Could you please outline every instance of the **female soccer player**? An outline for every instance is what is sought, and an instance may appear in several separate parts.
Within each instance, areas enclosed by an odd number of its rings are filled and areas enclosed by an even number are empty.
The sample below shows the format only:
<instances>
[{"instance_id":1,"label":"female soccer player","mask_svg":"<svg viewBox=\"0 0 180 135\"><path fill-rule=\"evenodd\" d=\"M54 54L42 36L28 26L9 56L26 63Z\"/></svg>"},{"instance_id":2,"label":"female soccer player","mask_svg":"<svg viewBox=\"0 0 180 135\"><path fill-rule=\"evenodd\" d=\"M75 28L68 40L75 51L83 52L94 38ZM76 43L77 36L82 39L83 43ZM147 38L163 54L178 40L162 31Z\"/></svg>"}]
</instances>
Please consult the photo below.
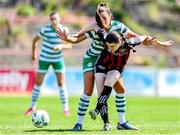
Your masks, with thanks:
<instances>
[{"instance_id":1,"label":"female soccer player","mask_svg":"<svg viewBox=\"0 0 180 135\"><path fill-rule=\"evenodd\" d=\"M94 65L97 58L104 48L101 44L102 44L101 38L97 35L96 31L100 28L99 27L103 28L107 31L111 32L112 31L116 31L120 34L122 34L126 37L132 37L139 36L133 32L126 26L121 22L113 20L112 19L112 15L110 9L105 5L107 4L99 4L95 15L96 22L94 22L83 29L73 36L67 36L61 29L57 30L57 33L61 39L67 41L67 42L76 43L80 42L86 39L86 38L90 38L91 40L91 44L89 48L84 55L83 64L83 71L84 87L84 91L81 97L80 98L78 109L78 120L73 129L73 130L78 131L82 130L82 125L85 115L86 112L89 105L90 97L92 96L94 85ZM121 100L122 95L124 98L124 92L125 92L123 88L120 84L121 80L120 80L115 83L114 88L117 92L116 96L116 100ZM120 118L118 119L121 119L121 123L125 123L126 122L125 117L125 109L120 107L117 107L118 115ZM147 38L144 42L144 44L150 44L156 39L152 38ZM133 128L133 126L129 125L128 128ZM123 111L118 111L121 110Z\"/></svg>"},{"instance_id":2,"label":"female soccer player","mask_svg":"<svg viewBox=\"0 0 180 135\"><path fill-rule=\"evenodd\" d=\"M100 37L105 37L105 40L104 38L106 44L105 48L101 53L98 58L95 65L95 76L96 84L99 96L97 105L95 110L90 110L90 114L93 119L96 119L96 116L100 113L102 118L104 122L104 125L103 130L108 131L106 130L111 130L111 126L109 122L108 113L108 108L107 101L111 93L112 89L112 88L116 82L120 79L121 79L123 71L130 54L131 49L137 45L140 45L147 37L148 36L143 36L127 39L122 38L117 32L111 32L107 34L106 33L101 31L102 32ZM151 44L157 46L158 45L167 47L171 47L174 43L174 42L170 40L170 41L161 42L157 40L156 40ZM125 107L125 101L123 101L116 100L116 106L120 106ZM122 124L118 122L117 128L119 129L123 129L125 128L124 123ZM127 121L125 125L129 125ZM133 130L137 129L134 126ZM123 84L121 84L122 86L123 88ZM126 128L129 129L131 128ZM123 99L124 100L124 96Z\"/></svg>"},{"instance_id":3,"label":"female soccer player","mask_svg":"<svg viewBox=\"0 0 180 135\"><path fill-rule=\"evenodd\" d=\"M64 82L65 80L65 75L64 77L65 70L65 66L63 58L62 50L65 48L71 48L71 44L64 43L57 37L56 33L56 29L59 28L68 32L68 29L61 24L60 23L60 17L58 13L56 12L52 12L49 17L50 21L50 24L46 25L47 26L42 27L37 36L34 38L32 46L32 60L35 60L35 53L36 43L41 39L43 40L42 44L41 51L39 58L39 65L38 70L36 76L35 84L33 88L32 95L32 99L30 108L25 112L25 115L31 115L34 110L35 112L36 108L36 104L39 97L40 89L40 87L43 81L45 75L48 70L49 66L52 66L56 74L57 79L59 88L59 92L61 100L63 107L64 115L68 116L69 114L70 116L68 101L68 97L66 87Z\"/></svg>"}]
</instances>

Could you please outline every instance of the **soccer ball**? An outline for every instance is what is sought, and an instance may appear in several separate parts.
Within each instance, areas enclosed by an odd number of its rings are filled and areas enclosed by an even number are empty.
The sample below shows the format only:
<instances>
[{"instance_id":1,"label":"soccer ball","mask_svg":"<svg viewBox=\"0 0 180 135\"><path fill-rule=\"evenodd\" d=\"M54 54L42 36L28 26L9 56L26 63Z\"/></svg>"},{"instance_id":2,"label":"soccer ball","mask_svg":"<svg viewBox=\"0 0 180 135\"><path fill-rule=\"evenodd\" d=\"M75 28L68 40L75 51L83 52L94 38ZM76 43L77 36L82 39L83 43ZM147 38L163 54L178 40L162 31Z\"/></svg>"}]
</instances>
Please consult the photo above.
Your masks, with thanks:
<instances>
[{"instance_id":1,"label":"soccer ball","mask_svg":"<svg viewBox=\"0 0 180 135\"><path fill-rule=\"evenodd\" d=\"M40 128L41 128L48 125L49 123L49 116L47 112L43 110L36 110L36 111L32 113L32 122L35 127Z\"/></svg>"}]
</instances>

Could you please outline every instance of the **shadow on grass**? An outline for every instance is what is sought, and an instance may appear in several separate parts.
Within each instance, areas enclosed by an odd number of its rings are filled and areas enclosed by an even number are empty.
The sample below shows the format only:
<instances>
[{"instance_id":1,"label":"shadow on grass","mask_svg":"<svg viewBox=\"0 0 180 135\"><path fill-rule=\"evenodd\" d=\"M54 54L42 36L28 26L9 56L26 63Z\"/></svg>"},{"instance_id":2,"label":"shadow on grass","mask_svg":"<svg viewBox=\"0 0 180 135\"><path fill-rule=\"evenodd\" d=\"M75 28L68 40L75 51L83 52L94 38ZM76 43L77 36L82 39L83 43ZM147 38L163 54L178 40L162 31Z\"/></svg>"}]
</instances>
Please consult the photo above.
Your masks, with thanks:
<instances>
[{"instance_id":1,"label":"shadow on grass","mask_svg":"<svg viewBox=\"0 0 180 135\"><path fill-rule=\"evenodd\" d=\"M101 131L99 130L83 130L83 129L80 131L74 131L71 129L36 129L32 130L26 130L23 132L83 132L96 131Z\"/></svg>"}]
</instances>

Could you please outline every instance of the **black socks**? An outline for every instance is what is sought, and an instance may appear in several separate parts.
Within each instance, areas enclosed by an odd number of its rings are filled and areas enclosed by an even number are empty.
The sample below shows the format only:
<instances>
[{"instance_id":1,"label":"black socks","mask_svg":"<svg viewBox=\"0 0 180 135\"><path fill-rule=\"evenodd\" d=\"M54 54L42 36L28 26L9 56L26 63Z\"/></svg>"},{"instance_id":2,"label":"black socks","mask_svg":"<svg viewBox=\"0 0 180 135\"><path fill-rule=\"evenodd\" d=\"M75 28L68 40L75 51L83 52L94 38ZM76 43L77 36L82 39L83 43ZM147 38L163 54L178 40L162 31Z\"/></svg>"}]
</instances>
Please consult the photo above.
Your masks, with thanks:
<instances>
[{"instance_id":1,"label":"black socks","mask_svg":"<svg viewBox=\"0 0 180 135\"><path fill-rule=\"evenodd\" d=\"M105 123L109 123L108 112L108 108L107 101L111 93L112 89L112 87L108 86L104 86L104 88L99 98L98 97L98 102L95 110L99 112L100 112L102 118L104 122Z\"/></svg>"}]
</instances>

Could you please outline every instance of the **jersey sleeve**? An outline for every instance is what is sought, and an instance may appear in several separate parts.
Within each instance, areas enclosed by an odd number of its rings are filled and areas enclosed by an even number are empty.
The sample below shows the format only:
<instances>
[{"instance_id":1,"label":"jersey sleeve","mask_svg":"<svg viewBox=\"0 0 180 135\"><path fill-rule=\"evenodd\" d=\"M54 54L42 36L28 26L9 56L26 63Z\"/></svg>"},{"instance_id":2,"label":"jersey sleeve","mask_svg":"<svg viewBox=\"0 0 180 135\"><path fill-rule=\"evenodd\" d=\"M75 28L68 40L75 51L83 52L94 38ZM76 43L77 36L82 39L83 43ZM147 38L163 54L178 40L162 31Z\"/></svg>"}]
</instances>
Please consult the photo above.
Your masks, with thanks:
<instances>
[{"instance_id":1,"label":"jersey sleeve","mask_svg":"<svg viewBox=\"0 0 180 135\"><path fill-rule=\"evenodd\" d=\"M132 37L134 38L130 38L125 41L129 44L129 45L134 47L141 44L141 39L138 37Z\"/></svg>"},{"instance_id":2,"label":"jersey sleeve","mask_svg":"<svg viewBox=\"0 0 180 135\"><path fill-rule=\"evenodd\" d=\"M125 38L126 36L131 30L124 24L120 22L116 22L116 24L113 28L112 31L114 31L114 30L118 32L118 33L123 35Z\"/></svg>"},{"instance_id":3,"label":"jersey sleeve","mask_svg":"<svg viewBox=\"0 0 180 135\"><path fill-rule=\"evenodd\" d=\"M85 35L88 39L90 37L89 34L89 32L85 32Z\"/></svg>"},{"instance_id":4,"label":"jersey sleeve","mask_svg":"<svg viewBox=\"0 0 180 135\"><path fill-rule=\"evenodd\" d=\"M42 27L37 34L37 36L41 37L42 39L44 36L44 27Z\"/></svg>"},{"instance_id":5,"label":"jersey sleeve","mask_svg":"<svg viewBox=\"0 0 180 135\"><path fill-rule=\"evenodd\" d=\"M124 34L131 32L130 31L130 30L125 24L121 23L121 33Z\"/></svg>"},{"instance_id":6,"label":"jersey sleeve","mask_svg":"<svg viewBox=\"0 0 180 135\"><path fill-rule=\"evenodd\" d=\"M93 36L92 31L87 31L86 33L85 31L85 36L88 38L93 38Z\"/></svg>"}]
</instances>

